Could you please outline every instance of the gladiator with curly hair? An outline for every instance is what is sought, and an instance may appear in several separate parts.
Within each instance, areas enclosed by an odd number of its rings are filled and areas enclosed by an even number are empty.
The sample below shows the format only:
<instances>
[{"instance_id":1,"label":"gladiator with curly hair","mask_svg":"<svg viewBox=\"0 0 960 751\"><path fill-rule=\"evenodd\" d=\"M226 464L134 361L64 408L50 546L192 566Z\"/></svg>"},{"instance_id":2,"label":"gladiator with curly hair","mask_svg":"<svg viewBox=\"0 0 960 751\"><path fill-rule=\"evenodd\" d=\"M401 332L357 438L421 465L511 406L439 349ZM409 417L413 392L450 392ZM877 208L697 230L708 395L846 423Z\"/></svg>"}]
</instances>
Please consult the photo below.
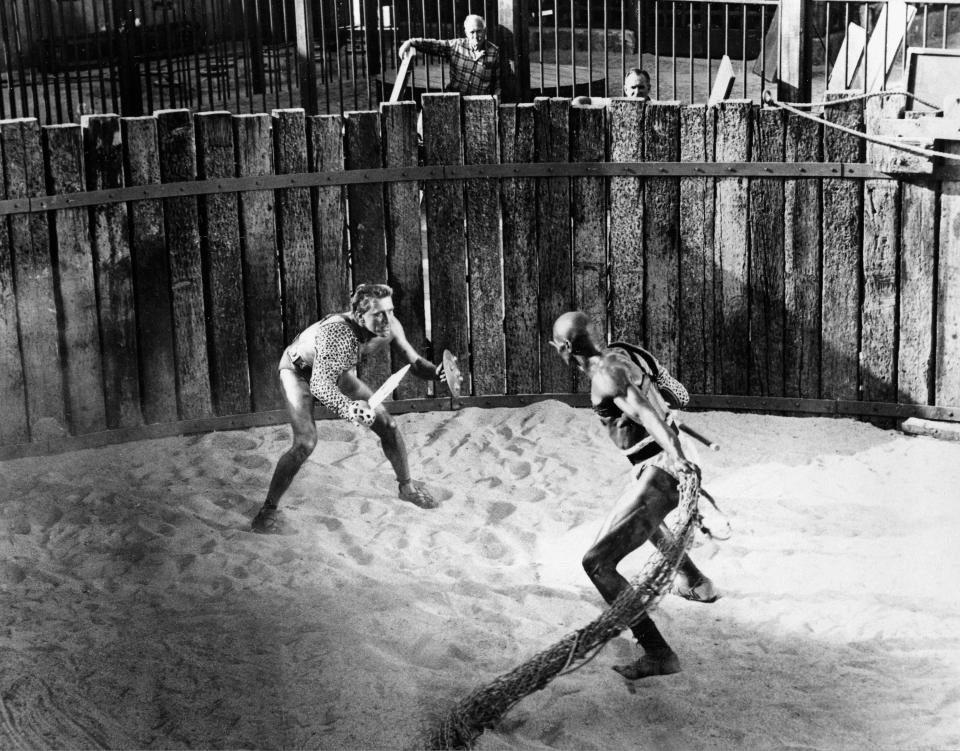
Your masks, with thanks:
<instances>
[{"instance_id":1,"label":"gladiator with curly hair","mask_svg":"<svg viewBox=\"0 0 960 751\"><path fill-rule=\"evenodd\" d=\"M329 315L305 328L284 351L279 363L279 376L293 433L293 445L279 458L263 506L251 524L254 531L264 533L282 532L283 525L278 508L280 499L317 445L317 433L314 420L314 403L318 402L341 418L370 429L380 438L381 446L396 475L399 498L425 509L435 508L437 503L423 486L412 482L405 444L396 423L382 403L372 408L368 401L374 391L357 376L357 365L363 355L390 347L411 364L410 372L425 380L441 380L444 376L443 368L420 356L407 339L402 324L394 315L393 290L386 284L364 283L358 285L351 297L350 311Z\"/></svg>"}]
</instances>

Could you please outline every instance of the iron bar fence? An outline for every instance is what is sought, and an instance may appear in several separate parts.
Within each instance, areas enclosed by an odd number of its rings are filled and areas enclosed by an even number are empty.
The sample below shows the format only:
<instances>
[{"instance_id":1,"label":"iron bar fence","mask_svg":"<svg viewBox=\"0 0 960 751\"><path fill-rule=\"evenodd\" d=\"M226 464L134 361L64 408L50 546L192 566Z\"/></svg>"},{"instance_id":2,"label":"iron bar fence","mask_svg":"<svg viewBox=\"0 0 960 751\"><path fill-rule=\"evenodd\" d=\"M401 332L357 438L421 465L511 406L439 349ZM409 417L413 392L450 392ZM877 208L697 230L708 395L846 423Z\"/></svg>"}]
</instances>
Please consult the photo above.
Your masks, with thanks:
<instances>
[{"instance_id":1,"label":"iron bar fence","mask_svg":"<svg viewBox=\"0 0 960 751\"><path fill-rule=\"evenodd\" d=\"M307 112L318 114L375 108L387 96L397 74L399 45L408 37L447 38L460 35L463 19L469 12L485 16L493 43L505 42L494 0L4 0L0 5L0 119L34 116L44 123L79 122L83 115L112 112L129 117L170 108L245 113L300 106L305 102L298 57L295 9L306 1L312 16L316 95ZM626 72L637 66L650 74L654 99L706 102L727 56L734 81L730 95L759 100L764 90L775 87L783 64L782 4L801 0L530 0L525 30L529 44L530 95L619 97ZM806 25L811 40L807 65L811 96L817 100L830 90L866 90L898 86L904 81L909 47L960 49L960 0L939 0L935 2L807 0ZM422 93L443 91L450 79L443 60L420 55L404 97L419 100Z\"/></svg>"}]
</instances>

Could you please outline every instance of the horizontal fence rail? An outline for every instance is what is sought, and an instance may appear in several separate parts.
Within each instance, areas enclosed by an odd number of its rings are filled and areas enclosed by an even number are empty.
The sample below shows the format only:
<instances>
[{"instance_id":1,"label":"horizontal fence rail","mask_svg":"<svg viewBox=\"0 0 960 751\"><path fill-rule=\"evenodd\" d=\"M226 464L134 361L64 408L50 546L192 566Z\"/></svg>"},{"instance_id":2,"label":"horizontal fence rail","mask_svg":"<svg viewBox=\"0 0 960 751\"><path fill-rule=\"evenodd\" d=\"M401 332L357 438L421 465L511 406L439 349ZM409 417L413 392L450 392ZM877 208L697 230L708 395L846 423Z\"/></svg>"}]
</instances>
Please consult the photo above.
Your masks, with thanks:
<instances>
[{"instance_id":1,"label":"horizontal fence rail","mask_svg":"<svg viewBox=\"0 0 960 751\"><path fill-rule=\"evenodd\" d=\"M775 162L737 163L695 162L618 163L596 162L572 163L554 163L391 168L286 174L251 178L225 178L96 191L88 191L56 196L47 195L0 201L0 215L25 214L181 196L197 196L303 187L473 179L477 178L500 179L543 177L627 177L756 177L790 179L840 178L857 179L897 179L873 166L856 163L828 163L808 162L791 164ZM938 170L925 179L959 179L960 169L945 167Z\"/></svg>"},{"instance_id":2,"label":"horizontal fence rail","mask_svg":"<svg viewBox=\"0 0 960 751\"><path fill-rule=\"evenodd\" d=\"M564 97L501 105L493 98L429 93L424 98L421 145L414 102L383 104L380 110L310 117L297 108L256 115L167 110L150 117L96 116L79 125L44 126L27 118L0 122L0 443L9 455L103 439L104 434L134 436L207 425L254 424L280 409L275 370L284 345L324 313L345 309L354 283L385 280L394 287L397 312L414 347L431 357L447 348L466 359L465 404L582 393L585 384L548 347L554 316L573 307L587 311L609 339L627 339L649 346L705 407L954 419L960 414L960 207L955 173L898 179L874 170L876 145L796 115L737 99L714 107L615 99L605 107L577 107ZM825 111L826 120L857 130L904 110L904 97L894 101L852 100ZM427 385L410 378L395 393L402 404L443 404ZM363 361L360 374L376 385L401 364L383 357Z\"/></svg>"}]
</instances>

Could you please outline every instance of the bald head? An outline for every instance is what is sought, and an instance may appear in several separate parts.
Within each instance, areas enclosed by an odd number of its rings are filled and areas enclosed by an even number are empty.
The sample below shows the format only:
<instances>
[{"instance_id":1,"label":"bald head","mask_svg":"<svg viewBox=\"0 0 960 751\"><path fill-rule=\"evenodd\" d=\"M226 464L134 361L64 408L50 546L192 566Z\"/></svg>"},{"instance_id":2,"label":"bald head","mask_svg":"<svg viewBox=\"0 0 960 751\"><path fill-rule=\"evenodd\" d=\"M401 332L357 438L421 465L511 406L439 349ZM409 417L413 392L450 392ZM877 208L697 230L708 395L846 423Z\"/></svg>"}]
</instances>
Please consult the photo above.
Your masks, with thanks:
<instances>
[{"instance_id":1,"label":"bald head","mask_svg":"<svg viewBox=\"0 0 960 751\"><path fill-rule=\"evenodd\" d=\"M478 50L483 46L486 38L486 28L485 21L480 15L471 14L466 17L464 21L464 32L468 45L471 49Z\"/></svg>"},{"instance_id":2,"label":"bald head","mask_svg":"<svg viewBox=\"0 0 960 751\"><path fill-rule=\"evenodd\" d=\"M586 314L580 311L572 311L563 314L557 318L553 325L552 344L564 360L568 362L571 356L578 356L590 357L598 351L590 333L590 320Z\"/></svg>"}]
</instances>

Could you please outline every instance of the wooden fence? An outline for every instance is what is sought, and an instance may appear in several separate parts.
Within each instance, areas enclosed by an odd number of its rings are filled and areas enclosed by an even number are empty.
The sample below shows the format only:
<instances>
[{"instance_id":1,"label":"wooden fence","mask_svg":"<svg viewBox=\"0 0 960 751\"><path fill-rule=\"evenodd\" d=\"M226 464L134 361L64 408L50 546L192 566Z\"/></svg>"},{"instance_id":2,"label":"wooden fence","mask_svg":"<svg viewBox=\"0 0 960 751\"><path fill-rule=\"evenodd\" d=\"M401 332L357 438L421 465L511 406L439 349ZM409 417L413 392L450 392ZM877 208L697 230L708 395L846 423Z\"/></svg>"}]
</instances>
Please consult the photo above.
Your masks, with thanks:
<instances>
[{"instance_id":1,"label":"wooden fence","mask_svg":"<svg viewBox=\"0 0 960 751\"><path fill-rule=\"evenodd\" d=\"M448 348L469 358L466 404L518 403L542 394L577 394L583 387L547 345L553 318L568 308L584 308L611 338L645 342L696 396L698 406L960 419L960 225L960 180L894 180L870 167L860 138L745 100L708 106L611 100L608 106L575 106L559 97L500 107L490 98L431 93L423 99L421 146L414 103L384 104L381 110L306 117L301 109L249 115L168 110L144 117L94 116L79 125L40 126L34 119L0 121L0 222L0 458L173 432L281 421L276 365L285 343L318 316L345 308L356 282L388 280L411 343L429 356ZM876 99L827 109L826 117L862 130L864 119L884 115ZM424 383L409 378L396 393L406 410L441 407ZM398 363L364 362L363 373L375 385Z\"/></svg>"}]
</instances>

